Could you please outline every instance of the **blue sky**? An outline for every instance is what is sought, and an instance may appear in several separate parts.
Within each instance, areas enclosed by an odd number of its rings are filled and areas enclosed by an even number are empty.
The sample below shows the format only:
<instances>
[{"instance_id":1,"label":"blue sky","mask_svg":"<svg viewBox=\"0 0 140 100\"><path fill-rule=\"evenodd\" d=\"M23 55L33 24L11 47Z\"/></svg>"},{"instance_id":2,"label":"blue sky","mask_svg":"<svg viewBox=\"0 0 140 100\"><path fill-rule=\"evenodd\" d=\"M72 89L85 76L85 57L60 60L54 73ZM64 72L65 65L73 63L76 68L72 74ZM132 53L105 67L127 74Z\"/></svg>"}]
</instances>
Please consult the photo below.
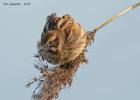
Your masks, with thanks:
<instances>
[{"instance_id":1,"label":"blue sky","mask_svg":"<svg viewBox=\"0 0 140 100\"><path fill-rule=\"evenodd\" d=\"M33 68L33 64L36 62L33 56L37 51L36 46L37 42L40 38L41 33L45 22L45 17L55 11L58 15L62 15L67 13L72 15L76 21L80 22L81 25L87 30L93 30L96 26L100 24L115 14L119 12L130 5L131 5L139 1L137 0L104 0L106 1L100 0L11 0L13 1L4 0L0 2L0 69L0 96L1 100L30 100L31 96L36 84L29 88L25 88L24 86L27 81L32 78L39 75L39 72ZM114 22L105 27L96 34L95 42L88 49L87 57L90 63L82 65L78 71L75 77L71 88L62 91L58 100L140 100L140 38L139 40L140 34L140 13L140 7L126 14ZM32 4L29 6L4 6L2 2L18 2L22 3L26 2L30 2Z\"/></svg>"}]
</instances>

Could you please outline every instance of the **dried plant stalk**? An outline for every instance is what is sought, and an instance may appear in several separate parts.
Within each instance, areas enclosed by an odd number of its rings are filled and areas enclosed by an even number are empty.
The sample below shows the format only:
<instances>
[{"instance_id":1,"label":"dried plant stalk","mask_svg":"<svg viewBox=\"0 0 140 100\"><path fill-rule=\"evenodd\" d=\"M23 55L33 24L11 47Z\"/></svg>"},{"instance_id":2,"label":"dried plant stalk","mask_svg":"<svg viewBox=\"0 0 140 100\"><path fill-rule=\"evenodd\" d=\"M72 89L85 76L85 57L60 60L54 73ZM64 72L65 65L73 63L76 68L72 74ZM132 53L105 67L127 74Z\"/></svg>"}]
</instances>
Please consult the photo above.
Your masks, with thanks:
<instances>
[{"instance_id":1,"label":"dried plant stalk","mask_svg":"<svg viewBox=\"0 0 140 100\"><path fill-rule=\"evenodd\" d=\"M77 70L80 66L80 64L88 62L87 61L85 57L86 49L86 48L91 42L91 40L94 40L95 34L96 32L102 28L115 20L129 11L136 8L140 6L140 2L137 3L131 6L119 13L114 16L100 25L96 27L93 31L87 32L87 43L85 48L83 52L74 60L67 63L62 64L64 65L57 66L54 68L49 69L46 63L46 65L40 64L42 65L36 65L35 67L40 70L42 76L39 79L35 78L30 82L26 85L29 86L34 82L39 81L38 89L39 88L40 88L39 92L35 93L34 91L33 96L33 100L56 100L57 96L58 97L60 90L68 86L71 86L72 81L75 74ZM41 61L39 56L37 55L36 57ZM40 66L42 67L37 67Z\"/></svg>"},{"instance_id":2,"label":"dried plant stalk","mask_svg":"<svg viewBox=\"0 0 140 100\"><path fill-rule=\"evenodd\" d=\"M140 2L139 2L135 4L131 6L130 6L119 13L113 16L109 19L100 25L96 27L93 31L97 31L96 32L105 26L117 19L121 16L128 12L129 11L134 9L140 6Z\"/></svg>"}]
</instances>

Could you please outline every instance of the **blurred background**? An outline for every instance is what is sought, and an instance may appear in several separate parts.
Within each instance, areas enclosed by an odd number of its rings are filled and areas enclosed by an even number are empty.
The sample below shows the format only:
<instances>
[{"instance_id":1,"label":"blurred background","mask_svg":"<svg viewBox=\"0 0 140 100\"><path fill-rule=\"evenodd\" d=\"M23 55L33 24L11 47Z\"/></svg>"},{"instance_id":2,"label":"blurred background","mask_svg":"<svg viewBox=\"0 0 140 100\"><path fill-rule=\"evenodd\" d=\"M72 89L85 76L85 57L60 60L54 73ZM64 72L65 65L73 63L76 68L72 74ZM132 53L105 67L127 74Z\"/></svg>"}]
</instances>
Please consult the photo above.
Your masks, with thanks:
<instances>
[{"instance_id":1,"label":"blurred background","mask_svg":"<svg viewBox=\"0 0 140 100\"><path fill-rule=\"evenodd\" d=\"M39 75L39 73L33 66L36 62L33 56L37 51L36 45L38 40L40 40L41 33L43 29L47 16L54 12L56 12L59 16L67 13L72 15L76 21L80 22L81 25L88 31L93 30L96 26L100 24L115 14L121 11L127 7L139 1L139 0L87 0L10 0L4 0L0 2L0 90L0 96L1 100L30 100L33 91L37 84L35 84L29 88L26 88L25 85L27 81ZM94 43L90 46L88 48L87 58L89 59L89 63L81 66L77 73L75 77L71 88L65 89L60 93L58 100L140 100L140 38L140 8L137 8L121 17L117 20L97 32L96 37ZM21 3L22 5L18 6L14 6L10 5L6 6L2 3L10 3L8 2ZM30 5L23 6L23 3L30 3Z\"/></svg>"}]
</instances>

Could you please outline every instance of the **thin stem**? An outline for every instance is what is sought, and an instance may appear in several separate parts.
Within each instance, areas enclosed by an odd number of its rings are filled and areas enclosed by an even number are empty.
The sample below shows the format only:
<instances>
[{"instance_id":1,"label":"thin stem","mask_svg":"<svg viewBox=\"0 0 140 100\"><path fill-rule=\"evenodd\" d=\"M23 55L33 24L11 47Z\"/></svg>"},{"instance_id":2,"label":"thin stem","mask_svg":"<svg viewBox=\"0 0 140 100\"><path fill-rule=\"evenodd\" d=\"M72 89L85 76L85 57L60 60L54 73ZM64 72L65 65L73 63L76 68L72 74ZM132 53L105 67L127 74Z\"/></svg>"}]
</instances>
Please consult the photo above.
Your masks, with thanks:
<instances>
[{"instance_id":1,"label":"thin stem","mask_svg":"<svg viewBox=\"0 0 140 100\"><path fill-rule=\"evenodd\" d=\"M102 28L115 20L129 11L134 9L140 6L140 2L139 2L135 4L131 6L130 6L124 10L117 14L113 16L109 19L100 25L96 27L93 31L94 32L96 32Z\"/></svg>"}]
</instances>

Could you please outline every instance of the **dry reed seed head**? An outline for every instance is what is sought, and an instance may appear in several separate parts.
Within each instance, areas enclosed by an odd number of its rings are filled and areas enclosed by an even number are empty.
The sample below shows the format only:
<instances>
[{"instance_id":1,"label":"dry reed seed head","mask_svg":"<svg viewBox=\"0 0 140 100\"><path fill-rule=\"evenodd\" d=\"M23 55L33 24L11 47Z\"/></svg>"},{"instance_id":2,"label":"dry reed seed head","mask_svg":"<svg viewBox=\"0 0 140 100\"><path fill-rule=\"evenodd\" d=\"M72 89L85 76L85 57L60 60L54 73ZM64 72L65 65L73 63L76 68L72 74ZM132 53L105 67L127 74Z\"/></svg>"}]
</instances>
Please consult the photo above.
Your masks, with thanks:
<instances>
[{"instance_id":1,"label":"dry reed seed head","mask_svg":"<svg viewBox=\"0 0 140 100\"><path fill-rule=\"evenodd\" d=\"M42 73L44 76L44 82L43 80L42 85L43 85L40 90L37 94L33 94L35 99L36 97L37 99L35 100L55 100L59 95L59 91L60 93L61 89L68 87L66 86L71 86L73 78L75 74L81 63L84 63L84 59L86 59L85 56L85 52L83 51L76 59L72 61L56 67L52 68L52 70L47 69L43 69L45 70L44 73Z\"/></svg>"}]
</instances>

